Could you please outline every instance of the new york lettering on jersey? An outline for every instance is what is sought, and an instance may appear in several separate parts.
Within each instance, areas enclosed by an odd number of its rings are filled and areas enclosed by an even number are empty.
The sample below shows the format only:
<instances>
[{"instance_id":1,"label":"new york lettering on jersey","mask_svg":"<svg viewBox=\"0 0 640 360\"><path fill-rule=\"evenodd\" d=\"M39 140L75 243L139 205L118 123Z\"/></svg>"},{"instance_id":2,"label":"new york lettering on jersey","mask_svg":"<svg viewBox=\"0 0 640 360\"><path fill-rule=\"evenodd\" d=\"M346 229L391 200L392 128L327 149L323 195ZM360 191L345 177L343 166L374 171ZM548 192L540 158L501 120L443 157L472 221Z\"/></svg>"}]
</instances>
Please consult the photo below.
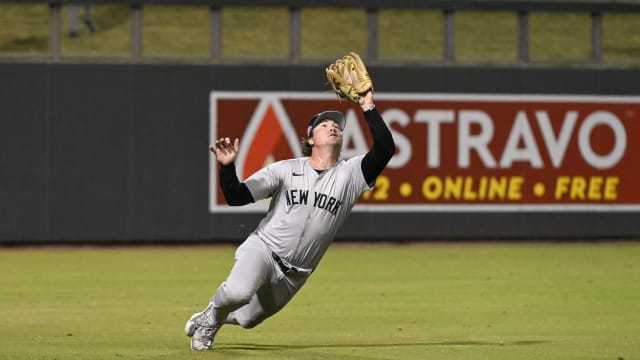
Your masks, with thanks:
<instances>
[{"instance_id":1,"label":"new york lettering on jersey","mask_svg":"<svg viewBox=\"0 0 640 360\"><path fill-rule=\"evenodd\" d=\"M329 212L335 216L344 202L330 195L318 192L313 192L313 199L312 206ZM296 205L308 205L309 194L309 190L296 189L292 189L285 192L286 205L289 207Z\"/></svg>"}]
</instances>

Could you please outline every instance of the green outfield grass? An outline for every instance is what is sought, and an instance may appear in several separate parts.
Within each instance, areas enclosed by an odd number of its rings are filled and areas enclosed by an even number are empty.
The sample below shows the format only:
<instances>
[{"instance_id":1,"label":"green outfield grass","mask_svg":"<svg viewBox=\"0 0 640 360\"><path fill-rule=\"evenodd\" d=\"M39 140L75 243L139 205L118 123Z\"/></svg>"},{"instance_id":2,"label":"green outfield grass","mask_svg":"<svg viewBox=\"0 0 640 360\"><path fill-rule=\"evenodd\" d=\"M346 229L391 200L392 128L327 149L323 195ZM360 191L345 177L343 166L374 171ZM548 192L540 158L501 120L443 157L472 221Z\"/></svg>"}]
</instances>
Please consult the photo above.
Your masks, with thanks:
<instances>
[{"instance_id":1,"label":"green outfield grass","mask_svg":"<svg viewBox=\"0 0 640 360\"><path fill-rule=\"evenodd\" d=\"M210 16L208 7L145 6L143 22L143 53L145 59L167 61L207 61L210 55ZM288 12L286 8L261 8L227 7L223 11L222 25L223 37L221 45L223 56L228 62L250 60L267 61L287 59L289 54ZM442 61L442 14L437 10L381 10L378 21L379 57L384 61L428 63ZM455 16L455 48L456 60L461 63L485 63L508 64L517 63L517 15L510 12L482 12L460 11ZM361 9L306 8L302 11L301 56L308 61L326 61L351 50L366 53L366 13ZM584 64L590 62L591 50L590 15L586 13L532 13L529 22L529 54L532 63ZM95 5L93 13L98 32L91 34L81 25L79 37L72 38L67 35L69 28L68 12L66 6L61 9L63 33L61 49L63 59L89 61L94 60L129 59L131 15L127 5ZM48 41L48 7L44 4L21 5L0 3L0 54L11 59L47 57ZM640 14L622 14L610 13L603 16L603 61L607 64L640 64ZM83 11L81 7L77 13L82 17Z\"/></svg>"},{"instance_id":2,"label":"green outfield grass","mask_svg":"<svg viewBox=\"0 0 640 360\"><path fill-rule=\"evenodd\" d=\"M0 359L451 359L636 359L640 357L640 243L610 244L422 244L398 246L334 244L309 282L284 310L251 331L227 325L218 335L215 351L192 353L182 329L190 314L201 309L229 271L235 246L176 248L56 248L0 249Z\"/></svg>"}]
</instances>

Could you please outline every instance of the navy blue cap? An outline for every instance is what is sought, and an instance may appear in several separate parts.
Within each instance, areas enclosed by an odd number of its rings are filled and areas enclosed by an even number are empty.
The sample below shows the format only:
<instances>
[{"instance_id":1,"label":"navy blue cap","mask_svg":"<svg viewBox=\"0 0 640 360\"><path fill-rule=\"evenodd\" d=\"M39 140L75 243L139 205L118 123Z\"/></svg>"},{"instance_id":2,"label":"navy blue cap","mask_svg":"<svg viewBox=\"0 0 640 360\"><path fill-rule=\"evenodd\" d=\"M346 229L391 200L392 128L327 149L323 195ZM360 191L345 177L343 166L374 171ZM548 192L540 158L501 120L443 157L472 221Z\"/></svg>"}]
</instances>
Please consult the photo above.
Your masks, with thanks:
<instances>
[{"instance_id":1,"label":"navy blue cap","mask_svg":"<svg viewBox=\"0 0 640 360\"><path fill-rule=\"evenodd\" d=\"M335 110L328 110L314 115L310 121L309 126L310 128L307 135L309 138L313 130L313 128L323 121L329 119L334 121L339 124L341 130L344 130L346 123L346 119L343 113Z\"/></svg>"}]
</instances>

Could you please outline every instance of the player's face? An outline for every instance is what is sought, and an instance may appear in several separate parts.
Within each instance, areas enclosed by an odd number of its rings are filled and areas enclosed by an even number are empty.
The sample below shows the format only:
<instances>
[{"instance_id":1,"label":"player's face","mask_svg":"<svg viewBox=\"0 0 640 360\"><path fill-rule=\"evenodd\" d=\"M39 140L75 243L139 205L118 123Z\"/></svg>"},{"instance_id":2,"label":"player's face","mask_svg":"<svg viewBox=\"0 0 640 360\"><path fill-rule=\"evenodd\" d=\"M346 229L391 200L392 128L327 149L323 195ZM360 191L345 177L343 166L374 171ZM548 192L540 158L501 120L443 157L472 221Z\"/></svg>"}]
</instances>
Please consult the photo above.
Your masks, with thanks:
<instances>
[{"instance_id":1,"label":"player's face","mask_svg":"<svg viewBox=\"0 0 640 360\"><path fill-rule=\"evenodd\" d=\"M338 123L333 120L325 120L316 126L313 130L313 140L317 146L318 145L326 143L331 144L342 145L342 131Z\"/></svg>"}]
</instances>

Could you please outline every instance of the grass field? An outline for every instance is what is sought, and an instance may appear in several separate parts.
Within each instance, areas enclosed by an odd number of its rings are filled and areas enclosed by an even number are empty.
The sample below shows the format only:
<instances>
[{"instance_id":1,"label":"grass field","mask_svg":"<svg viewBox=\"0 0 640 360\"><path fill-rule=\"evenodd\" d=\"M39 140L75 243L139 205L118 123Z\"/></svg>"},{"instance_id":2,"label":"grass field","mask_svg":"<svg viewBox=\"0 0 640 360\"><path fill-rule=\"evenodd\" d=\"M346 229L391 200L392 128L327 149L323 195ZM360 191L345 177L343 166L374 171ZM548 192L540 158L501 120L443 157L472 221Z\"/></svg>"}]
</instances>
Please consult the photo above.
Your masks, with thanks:
<instances>
[{"instance_id":1,"label":"grass field","mask_svg":"<svg viewBox=\"0 0 640 360\"><path fill-rule=\"evenodd\" d=\"M210 16L207 7L146 6L144 10L143 27L143 53L145 59L165 61L207 61L210 53ZM288 12L286 8L258 8L228 7L223 10L221 47L224 59L229 62L249 60L268 61L287 59L289 52ZM384 10L379 13L378 29L379 39L379 56L383 61L430 63L442 61L442 14L438 11ZM517 16L509 12L481 12L459 11L455 19L455 55L459 63L485 63L508 64L517 63ZM361 9L304 8L301 18L301 56L308 61L327 61L352 50L366 54L366 13ZM588 63L591 55L591 18L587 13L531 13L529 23L529 50L531 63L582 64ZM95 5L93 13L98 31L91 35L83 26L78 37L68 37L69 23L67 8L63 7L62 16L63 35L61 46L62 58L68 60L83 60L128 59L130 48L129 40L131 23L129 6L123 5ZM0 4L0 54L11 59L29 57L46 57L48 46L48 7L43 4L24 5ZM603 60L605 64L640 65L640 14L612 14L603 16Z\"/></svg>"},{"instance_id":2,"label":"grass field","mask_svg":"<svg viewBox=\"0 0 640 360\"><path fill-rule=\"evenodd\" d=\"M0 359L400 359L636 359L640 357L640 243L599 244L418 244L397 246L334 244L310 281L285 309L251 331L226 325L218 335L215 350L203 353L191 353L182 326L191 313L200 310L229 271L235 246L147 248L54 248L0 249Z\"/></svg>"}]
</instances>

